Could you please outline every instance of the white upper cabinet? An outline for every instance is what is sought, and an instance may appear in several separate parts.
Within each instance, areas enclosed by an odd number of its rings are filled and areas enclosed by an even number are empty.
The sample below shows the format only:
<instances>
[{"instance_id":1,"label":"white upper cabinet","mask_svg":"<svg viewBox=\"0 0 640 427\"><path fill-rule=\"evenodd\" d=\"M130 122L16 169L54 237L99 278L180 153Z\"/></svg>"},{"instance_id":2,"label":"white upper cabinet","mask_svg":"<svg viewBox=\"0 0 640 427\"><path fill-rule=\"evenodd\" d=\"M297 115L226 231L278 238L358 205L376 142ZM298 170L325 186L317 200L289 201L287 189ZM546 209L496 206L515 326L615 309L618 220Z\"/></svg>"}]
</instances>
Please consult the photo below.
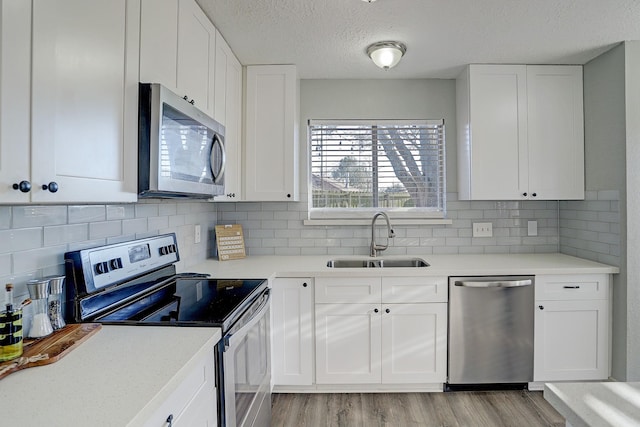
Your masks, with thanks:
<instances>
[{"instance_id":1,"label":"white upper cabinet","mask_svg":"<svg viewBox=\"0 0 640 427\"><path fill-rule=\"evenodd\" d=\"M459 198L463 200L584 199L584 148L582 82L582 66L476 65L470 65L456 81L458 136L458 172Z\"/></svg>"},{"instance_id":2,"label":"white upper cabinet","mask_svg":"<svg viewBox=\"0 0 640 427\"><path fill-rule=\"evenodd\" d=\"M299 199L298 148L298 80L295 65L261 65L259 66L247 66L246 81L245 166L245 201L295 201Z\"/></svg>"},{"instance_id":3,"label":"white upper cabinet","mask_svg":"<svg viewBox=\"0 0 640 427\"><path fill-rule=\"evenodd\" d=\"M2 74L2 177L3 182L0 201L4 203L25 202L49 203L114 202L129 202L137 200L137 132L139 1L97 1L89 3L79 0L35 0L28 20L23 13L29 2L3 2L3 8L17 13L15 19L3 14L2 67L10 66L9 71ZM25 108L29 103L29 74L31 97L31 128L25 127ZM14 183L19 186L21 182L30 184L30 189L16 198L15 194L23 191L12 189ZM7 110L7 96L13 96L10 107L16 111ZM5 41L5 31L16 31ZM13 58L16 63L5 63L6 58ZM30 69L25 56L31 55ZM11 118L15 116L15 123L5 122ZM30 46L18 46L30 40Z\"/></svg>"},{"instance_id":4,"label":"white upper cabinet","mask_svg":"<svg viewBox=\"0 0 640 427\"><path fill-rule=\"evenodd\" d=\"M140 81L162 84L180 96L186 96L189 101L193 100L194 105L214 118L215 63L216 29L194 0L142 0L140 48Z\"/></svg>"},{"instance_id":5,"label":"white upper cabinet","mask_svg":"<svg viewBox=\"0 0 640 427\"><path fill-rule=\"evenodd\" d=\"M13 184L20 185L26 190L27 186L31 186L30 159L30 107L31 19L31 3L21 0L1 0L0 5L0 168L0 203L25 203L30 201L31 192L23 192L18 189L13 189Z\"/></svg>"},{"instance_id":6,"label":"white upper cabinet","mask_svg":"<svg viewBox=\"0 0 640 427\"><path fill-rule=\"evenodd\" d=\"M179 5L178 0L142 0L141 5L140 63L140 81L147 83L159 83L178 94L177 72L178 44L178 13Z\"/></svg>"},{"instance_id":7,"label":"white upper cabinet","mask_svg":"<svg viewBox=\"0 0 640 427\"><path fill-rule=\"evenodd\" d=\"M242 67L221 34L217 31L216 41L215 86L215 101L214 116L216 120L225 126L225 144L226 156L225 179L225 195L215 196L215 201L237 201L242 200L242 81Z\"/></svg>"},{"instance_id":8,"label":"white upper cabinet","mask_svg":"<svg viewBox=\"0 0 640 427\"><path fill-rule=\"evenodd\" d=\"M581 66L527 66L528 135L529 191L537 193L537 198L558 200L563 199L584 199L584 133L583 110L583 82Z\"/></svg>"}]
</instances>

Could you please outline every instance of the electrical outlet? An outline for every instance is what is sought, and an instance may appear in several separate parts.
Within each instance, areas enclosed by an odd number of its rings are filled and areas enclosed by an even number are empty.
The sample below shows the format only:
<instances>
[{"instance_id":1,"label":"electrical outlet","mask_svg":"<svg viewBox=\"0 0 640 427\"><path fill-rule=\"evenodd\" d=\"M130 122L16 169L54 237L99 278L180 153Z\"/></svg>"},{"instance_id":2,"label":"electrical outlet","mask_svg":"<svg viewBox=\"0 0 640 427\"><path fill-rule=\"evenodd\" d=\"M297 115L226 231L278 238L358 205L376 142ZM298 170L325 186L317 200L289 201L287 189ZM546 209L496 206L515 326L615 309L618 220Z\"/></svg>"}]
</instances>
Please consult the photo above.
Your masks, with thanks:
<instances>
[{"instance_id":1,"label":"electrical outlet","mask_svg":"<svg viewBox=\"0 0 640 427\"><path fill-rule=\"evenodd\" d=\"M528 236L537 236L538 234L538 226L537 221L528 221Z\"/></svg>"},{"instance_id":2,"label":"electrical outlet","mask_svg":"<svg viewBox=\"0 0 640 427\"><path fill-rule=\"evenodd\" d=\"M492 225L491 221L486 223L473 223L473 237L492 237Z\"/></svg>"},{"instance_id":3,"label":"electrical outlet","mask_svg":"<svg viewBox=\"0 0 640 427\"><path fill-rule=\"evenodd\" d=\"M201 242L201 225L197 224L199 225L195 225L194 238L194 243L197 244Z\"/></svg>"}]
</instances>

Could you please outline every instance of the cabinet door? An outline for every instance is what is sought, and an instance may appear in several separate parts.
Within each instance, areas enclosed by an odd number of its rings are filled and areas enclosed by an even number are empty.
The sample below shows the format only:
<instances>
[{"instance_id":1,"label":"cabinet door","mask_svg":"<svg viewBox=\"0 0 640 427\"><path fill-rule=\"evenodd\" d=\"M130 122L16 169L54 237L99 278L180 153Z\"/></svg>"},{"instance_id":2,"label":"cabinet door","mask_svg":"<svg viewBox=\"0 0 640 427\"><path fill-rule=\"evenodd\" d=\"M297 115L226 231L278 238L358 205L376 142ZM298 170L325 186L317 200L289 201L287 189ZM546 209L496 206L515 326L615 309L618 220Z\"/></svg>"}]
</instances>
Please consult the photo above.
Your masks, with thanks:
<instances>
[{"instance_id":1,"label":"cabinet door","mask_svg":"<svg viewBox=\"0 0 640 427\"><path fill-rule=\"evenodd\" d=\"M214 116L214 79L215 70L214 66L216 29L194 0L179 0L177 82L179 96L185 96L194 101L194 105L212 117Z\"/></svg>"},{"instance_id":2,"label":"cabinet door","mask_svg":"<svg viewBox=\"0 0 640 427\"><path fill-rule=\"evenodd\" d=\"M212 348L194 362L191 368L186 372L181 374L182 378L176 379L166 387L173 391L160 402L158 398L148 403L145 409L152 407L157 408L146 417L143 427L155 427L172 425L169 420L174 422L176 426L215 426L217 419L215 392L214 348Z\"/></svg>"},{"instance_id":3,"label":"cabinet door","mask_svg":"<svg viewBox=\"0 0 640 427\"><path fill-rule=\"evenodd\" d=\"M32 202L76 202L137 201L137 131L140 1L108 0L87 2L82 0L33 0L32 105ZM59 188L55 193L41 189L53 181Z\"/></svg>"},{"instance_id":4,"label":"cabinet door","mask_svg":"<svg viewBox=\"0 0 640 427\"><path fill-rule=\"evenodd\" d=\"M461 163L461 192L463 199L484 200L519 200L527 190L527 179L528 175L526 157L527 134L526 65L470 65L468 72L468 78L458 82L458 92L459 112L468 105L466 120L462 119L459 152Z\"/></svg>"},{"instance_id":5,"label":"cabinet door","mask_svg":"<svg viewBox=\"0 0 640 427\"><path fill-rule=\"evenodd\" d=\"M274 385L311 385L313 380L313 332L312 328L313 302L313 278L279 278L274 281L272 289L272 360L272 377Z\"/></svg>"},{"instance_id":6,"label":"cabinet door","mask_svg":"<svg viewBox=\"0 0 640 427\"><path fill-rule=\"evenodd\" d=\"M442 383L446 382L447 342L447 303L433 303L431 304L387 304L382 306L382 383Z\"/></svg>"},{"instance_id":7,"label":"cabinet door","mask_svg":"<svg viewBox=\"0 0 640 427\"><path fill-rule=\"evenodd\" d=\"M380 361L381 339L381 318L378 306L371 304L316 304L316 384L352 384L379 383L381 379Z\"/></svg>"},{"instance_id":8,"label":"cabinet door","mask_svg":"<svg viewBox=\"0 0 640 427\"><path fill-rule=\"evenodd\" d=\"M609 346L609 316L607 300L582 300L578 301L536 301L534 352L534 381L577 380L603 380L608 378L609 372L608 350Z\"/></svg>"},{"instance_id":9,"label":"cabinet door","mask_svg":"<svg viewBox=\"0 0 640 427\"><path fill-rule=\"evenodd\" d=\"M30 193L13 189L12 185L24 181L31 184L30 161L30 106L31 90L30 83L31 55L31 2L20 0L1 0L0 5L0 203L24 203L30 201Z\"/></svg>"},{"instance_id":10,"label":"cabinet door","mask_svg":"<svg viewBox=\"0 0 640 427\"><path fill-rule=\"evenodd\" d=\"M178 93L177 82L178 20L178 0L142 0L141 5L140 63L140 81L147 83L160 83L174 92Z\"/></svg>"},{"instance_id":11,"label":"cabinet door","mask_svg":"<svg viewBox=\"0 0 640 427\"><path fill-rule=\"evenodd\" d=\"M245 199L251 201L295 201L299 199L298 188L298 85L296 69L294 65L280 65L276 66L248 66L246 78L246 122L245 159L246 166Z\"/></svg>"},{"instance_id":12,"label":"cabinet door","mask_svg":"<svg viewBox=\"0 0 640 427\"><path fill-rule=\"evenodd\" d=\"M583 83L581 66L527 66L528 133L529 191L536 194L536 198L547 199L584 199L584 137L583 114Z\"/></svg>"},{"instance_id":13,"label":"cabinet door","mask_svg":"<svg viewBox=\"0 0 640 427\"><path fill-rule=\"evenodd\" d=\"M242 124L242 67L221 34L217 31L216 36L215 89L215 111L214 118L225 126L225 141L226 157L225 180L225 195L215 196L215 201L238 201L243 200L242 195L242 142L241 138Z\"/></svg>"}]
</instances>

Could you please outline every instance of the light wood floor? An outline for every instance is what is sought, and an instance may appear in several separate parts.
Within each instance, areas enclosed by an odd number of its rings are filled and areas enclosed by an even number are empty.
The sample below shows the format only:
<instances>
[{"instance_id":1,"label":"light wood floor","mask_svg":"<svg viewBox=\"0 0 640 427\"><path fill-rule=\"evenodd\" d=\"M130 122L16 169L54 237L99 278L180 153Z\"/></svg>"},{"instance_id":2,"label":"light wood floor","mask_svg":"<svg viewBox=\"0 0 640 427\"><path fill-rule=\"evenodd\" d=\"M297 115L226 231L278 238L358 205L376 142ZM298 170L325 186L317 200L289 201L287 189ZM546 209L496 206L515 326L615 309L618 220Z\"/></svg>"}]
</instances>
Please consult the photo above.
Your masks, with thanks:
<instances>
[{"instance_id":1,"label":"light wood floor","mask_svg":"<svg viewBox=\"0 0 640 427\"><path fill-rule=\"evenodd\" d=\"M272 419L272 427L319 427L323 426L340 427L357 427L384 426L403 427L407 426L448 427L527 427L550 426L564 427L565 419L543 399L542 392L514 391L492 391L486 392L408 393L378 393L326 394L273 394Z\"/></svg>"}]
</instances>

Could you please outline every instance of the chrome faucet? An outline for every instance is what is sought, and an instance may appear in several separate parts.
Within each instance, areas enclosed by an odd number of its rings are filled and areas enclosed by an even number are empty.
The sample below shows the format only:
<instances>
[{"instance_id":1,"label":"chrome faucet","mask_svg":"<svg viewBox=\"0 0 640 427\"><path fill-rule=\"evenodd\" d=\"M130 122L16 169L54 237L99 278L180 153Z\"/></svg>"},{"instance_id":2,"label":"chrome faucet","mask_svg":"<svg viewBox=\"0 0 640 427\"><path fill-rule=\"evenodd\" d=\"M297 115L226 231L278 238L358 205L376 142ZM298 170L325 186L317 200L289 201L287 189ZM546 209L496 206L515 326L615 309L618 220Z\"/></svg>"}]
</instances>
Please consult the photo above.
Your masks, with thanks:
<instances>
[{"instance_id":1,"label":"chrome faucet","mask_svg":"<svg viewBox=\"0 0 640 427\"><path fill-rule=\"evenodd\" d=\"M389 243L389 238L394 238L395 234L391 226L389 218L386 213L381 211L376 213L373 217L371 224L371 232L370 257L376 257L379 251L387 250ZM386 220L387 232L388 233L386 242L384 245L376 244L375 239L375 224L378 217L383 216Z\"/></svg>"}]
</instances>

